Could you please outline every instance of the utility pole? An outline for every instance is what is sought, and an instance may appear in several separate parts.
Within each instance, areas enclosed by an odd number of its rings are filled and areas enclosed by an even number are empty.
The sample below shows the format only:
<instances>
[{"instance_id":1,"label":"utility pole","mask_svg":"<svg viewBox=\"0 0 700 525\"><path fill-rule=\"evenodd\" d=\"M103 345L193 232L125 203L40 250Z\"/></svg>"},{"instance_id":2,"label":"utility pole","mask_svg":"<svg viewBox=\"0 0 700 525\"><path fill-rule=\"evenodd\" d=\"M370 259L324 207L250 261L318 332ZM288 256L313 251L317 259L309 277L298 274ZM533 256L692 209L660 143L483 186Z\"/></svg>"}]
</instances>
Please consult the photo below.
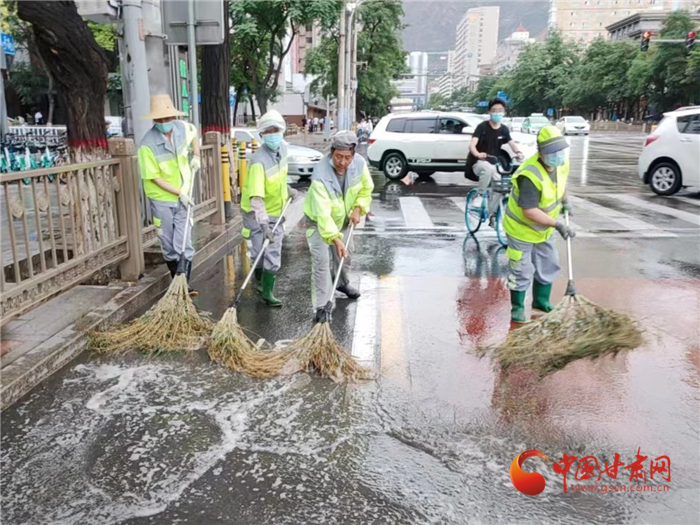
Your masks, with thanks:
<instances>
[{"instance_id":1,"label":"utility pole","mask_svg":"<svg viewBox=\"0 0 700 525\"><path fill-rule=\"evenodd\" d=\"M352 118L350 114L351 86L350 87L351 65L351 57L353 33L354 8L354 2L348 5L350 11L347 15L348 19L346 24L345 61L345 75L344 79L345 85L345 98L344 102L345 114L345 120L343 124L343 129L350 129Z\"/></svg>"},{"instance_id":2,"label":"utility pole","mask_svg":"<svg viewBox=\"0 0 700 525\"><path fill-rule=\"evenodd\" d=\"M353 34L351 58L351 72L350 87L351 91L350 110L350 120L352 124L355 121L357 113L357 90L358 86L357 77L357 62L358 32L357 12L356 10L353 20Z\"/></svg>"},{"instance_id":3,"label":"utility pole","mask_svg":"<svg viewBox=\"0 0 700 525\"><path fill-rule=\"evenodd\" d=\"M194 9L194 0L188 0L188 20L187 24L188 32L188 54L191 86L190 91L193 123L199 132L200 131L198 83L197 56L195 33L195 25L196 23Z\"/></svg>"},{"instance_id":4,"label":"utility pole","mask_svg":"<svg viewBox=\"0 0 700 525\"><path fill-rule=\"evenodd\" d=\"M170 90L168 84L169 77L165 66L164 37L162 27L161 0L142 0L142 8L144 24L146 61L148 70L150 92L153 94L170 94Z\"/></svg>"},{"instance_id":5,"label":"utility pole","mask_svg":"<svg viewBox=\"0 0 700 525\"><path fill-rule=\"evenodd\" d=\"M345 69L346 61L346 32L347 0L342 0L341 7L341 12L339 30L339 42L338 65L338 77L337 82L338 86L337 107L337 120L336 124L338 130L345 129L344 125L345 119L345 83L346 73Z\"/></svg>"},{"instance_id":6,"label":"utility pole","mask_svg":"<svg viewBox=\"0 0 700 525\"><path fill-rule=\"evenodd\" d=\"M142 0L123 0L122 5L123 37L124 51L123 58L128 56L131 60L123 60L122 72L124 83L129 94L128 104L125 108L126 115L131 124L134 136L134 140L137 145L151 126L151 122L141 118L150 112L150 96L144 37L142 30L143 23L142 16Z\"/></svg>"}]
</instances>

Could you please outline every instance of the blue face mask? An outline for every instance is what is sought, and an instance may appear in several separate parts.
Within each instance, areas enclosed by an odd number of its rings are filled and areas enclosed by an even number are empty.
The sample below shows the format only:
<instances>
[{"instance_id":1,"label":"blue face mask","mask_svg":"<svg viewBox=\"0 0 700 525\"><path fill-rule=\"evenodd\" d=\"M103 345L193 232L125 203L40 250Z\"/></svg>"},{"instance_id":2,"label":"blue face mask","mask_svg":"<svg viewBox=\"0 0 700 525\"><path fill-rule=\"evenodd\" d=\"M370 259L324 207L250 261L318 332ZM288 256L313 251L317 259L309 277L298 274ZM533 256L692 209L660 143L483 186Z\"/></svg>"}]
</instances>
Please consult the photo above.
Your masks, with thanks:
<instances>
[{"instance_id":1,"label":"blue face mask","mask_svg":"<svg viewBox=\"0 0 700 525\"><path fill-rule=\"evenodd\" d=\"M263 135L263 141L265 145L269 148L274 151L278 150L283 140L283 133L279 132L281 133L277 133L267 134Z\"/></svg>"},{"instance_id":2,"label":"blue face mask","mask_svg":"<svg viewBox=\"0 0 700 525\"><path fill-rule=\"evenodd\" d=\"M162 133L168 133L172 132L173 128L173 124L172 122L169 122L165 123L156 123L154 127Z\"/></svg>"},{"instance_id":3,"label":"blue face mask","mask_svg":"<svg viewBox=\"0 0 700 525\"><path fill-rule=\"evenodd\" d=\"M497 124L501 122L504 117L504 113L491 113L490 116L491 121Z\"/></svg>"},{"instance_id":4,"label":"blue face mask","mask_svg":"<svg viewBox=\"0 0 700 525\"><path fill-rule=\"evenodd\" d=\"M567 158L567 154L566 150L561 150L554 153L544 155L544 161L548 166L555 167L560 167L564 165Z\"/></svg>"}]
</instances>

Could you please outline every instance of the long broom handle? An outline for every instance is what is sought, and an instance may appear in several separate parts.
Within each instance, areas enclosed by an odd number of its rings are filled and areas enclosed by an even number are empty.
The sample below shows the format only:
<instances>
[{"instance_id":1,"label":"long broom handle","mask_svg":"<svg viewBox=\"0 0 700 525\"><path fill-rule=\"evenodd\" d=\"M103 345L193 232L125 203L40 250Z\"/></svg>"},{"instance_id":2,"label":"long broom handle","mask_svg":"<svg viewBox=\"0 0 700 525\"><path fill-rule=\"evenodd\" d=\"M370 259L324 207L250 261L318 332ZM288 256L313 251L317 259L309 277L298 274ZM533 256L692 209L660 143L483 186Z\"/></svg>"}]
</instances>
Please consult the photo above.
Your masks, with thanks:
<instances>
[{"instance_id":1,"label":"long broom handle","mask_svg":"<svg viewBox=\"0 0 700 525\"><path fill-rule=\"evenodd\" d=\"M570 236L566 238L567 246L567 255L568 277L568 283L567 288L566 295L575 295L576 293L574 285L573 266L572 251L571 240ZM565 223L568 228L570 224L569 219L569 214L567 210L564 215L565 219Z\"/></svg>"},{"instance_id":2,"label":"long broom handle","mask_svg":"<svg viewBox=\"0 0 700 525\"><path fill-rule=\"evenodd\" d=\"M262 247L255 260L232 304L232 307L236 305L240 299L242 293L248 285L255 270L266 249L270 243L269 239L265 238ZM286 203L271 232L274 234L293 199L289 198Z\"/></svg>"},{"instance_id":3,"label":"long broom handle","mask_svg":"<svg viewBox=\"0 0 700 525\"><path fill-rule=\"evenodd\" d=\"M327 303L331 303L332 300L339 281L342 270L346 257L342 257L337 269L336 274L333 285L331 289L330 295ZM346 250L349 245L353 235L354 231L355 224L353 223L350 227L345 245L346 245Z\"/></svg>"},{"instance_id":4,"label":"long broom handle","mask_svg":"<svg viewBox=\"0 0 700 525\"><path fill-rule=\"evenodd\" d=\"M191 206L187 206L187 210L185 227L182 244L181 253L178 263L177 273L185 273L184 269L185 253L190 225L191 216L194 206L190 205ZM195 170L192 174L192 178L188 192L188 196L191 201L192 194L194 187L196 175L199 170Z\"/></svg>"}]
</instances>

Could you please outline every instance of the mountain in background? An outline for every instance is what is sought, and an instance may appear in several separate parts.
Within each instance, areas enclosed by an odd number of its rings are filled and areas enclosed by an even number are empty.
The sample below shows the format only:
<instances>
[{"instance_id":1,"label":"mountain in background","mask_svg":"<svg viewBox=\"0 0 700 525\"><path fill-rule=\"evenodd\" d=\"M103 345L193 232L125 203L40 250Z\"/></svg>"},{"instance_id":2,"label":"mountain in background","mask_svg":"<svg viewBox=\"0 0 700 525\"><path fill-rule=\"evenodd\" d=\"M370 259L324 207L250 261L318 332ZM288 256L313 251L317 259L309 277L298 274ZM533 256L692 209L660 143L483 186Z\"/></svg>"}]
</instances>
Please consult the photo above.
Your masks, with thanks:
<instances>
[{"instance_id":1,"label":"mountain in background","mask_svg":"<svg viewBox=\"0 0 700 525\"><path fill-rule=\"evenodd\" d=\"M457 26L468 9L475 7L496 5L500 7L499 41L504 39L522 25L529 31L531 37L537 38L546 34L548 20L549 0L491 1L460 0L446 1L404 0L403 5L405 14L403 23L407 25L403 32L403 40L406 51L443 51L455 48Z\"/></svg>"}]
</instances>

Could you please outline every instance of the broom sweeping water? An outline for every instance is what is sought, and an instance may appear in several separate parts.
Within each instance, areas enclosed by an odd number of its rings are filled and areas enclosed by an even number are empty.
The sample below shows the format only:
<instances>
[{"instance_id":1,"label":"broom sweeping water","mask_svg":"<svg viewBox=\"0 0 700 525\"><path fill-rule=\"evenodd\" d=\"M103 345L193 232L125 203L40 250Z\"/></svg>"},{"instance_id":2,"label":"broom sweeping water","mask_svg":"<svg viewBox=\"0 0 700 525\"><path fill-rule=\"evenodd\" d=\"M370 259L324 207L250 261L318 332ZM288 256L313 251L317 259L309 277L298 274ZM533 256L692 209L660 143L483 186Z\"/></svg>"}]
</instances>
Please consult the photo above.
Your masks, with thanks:
<instances>
[{"instance_id":1,"label":"broom sweeping water","mask_svg":"<svg viewBox=\"0 0 700 525\"><path fill-rule=\"evenodd\" d=\"M261 352L257 350L255 344L245 333L237 321L237 306L259 262L270 243L269 239L265 238L263 245L240 289L231 304L213 330L208 347L209 356L213 361L226 366L235 371L258 378L267 378L277 375L289 358L289 353L284 351ZM277 229L291 202L291 197L287 202L272 230L273 235Z\"/></svg>"},{"instance_id":2,"label":"broom sweeping water","mask_svg":"<svg viewBox=\"0 0 700 525\"><path fill-rule=\"evenodd\" d=\"M370 378L370 371L360 365L342 348L333 335L330 325L334 296L345 260L344 256L339 263L328 301L324 307L325 319L317 323L308 335L286 347L285 351L292 353L284 373L299 370L316 370L321 376L329 378L336 382L351 381ZM354 230L354 223L350 228L347 240L349 246Z\"/></svg>"},{"instance_id":3,"label":"broom sweeping water","mask_svg":"<svg viewBox=\"0 0 700 525\"><path fill-rule=\"evenodd\" d=\"M531 369L542 376L560 369L572 361L587 357L595 358L608 354L636 348L642 343L642 335L635 321L626 314L601 307L576 292L574 284L571 239L567 239L568 284L565 297L553 311L509 333L504 343L494 349L496 358L504 368L519 366ZM569 225L569 215L565 212L565 222Z\"/></svg>"},{"instance_id":4,"label":"broom sweeping water","mask_svg":"<svg viewBox=\"0 0 700 525\"><path fill-rule=\"evenodd\" d=\"M122 327L100 332L90 333L90 347L100 353L118 353L135 349L153 353L187 350L195 350L201 347L211 329L212 322L199 314L189 295L186 271L186 261L184 256L192 211L192 206L188 206L181 253L176 274L164 296L142 316ZM189 191L190 197L194 184L195 171Z\"/></svg>"}]
</instances>

